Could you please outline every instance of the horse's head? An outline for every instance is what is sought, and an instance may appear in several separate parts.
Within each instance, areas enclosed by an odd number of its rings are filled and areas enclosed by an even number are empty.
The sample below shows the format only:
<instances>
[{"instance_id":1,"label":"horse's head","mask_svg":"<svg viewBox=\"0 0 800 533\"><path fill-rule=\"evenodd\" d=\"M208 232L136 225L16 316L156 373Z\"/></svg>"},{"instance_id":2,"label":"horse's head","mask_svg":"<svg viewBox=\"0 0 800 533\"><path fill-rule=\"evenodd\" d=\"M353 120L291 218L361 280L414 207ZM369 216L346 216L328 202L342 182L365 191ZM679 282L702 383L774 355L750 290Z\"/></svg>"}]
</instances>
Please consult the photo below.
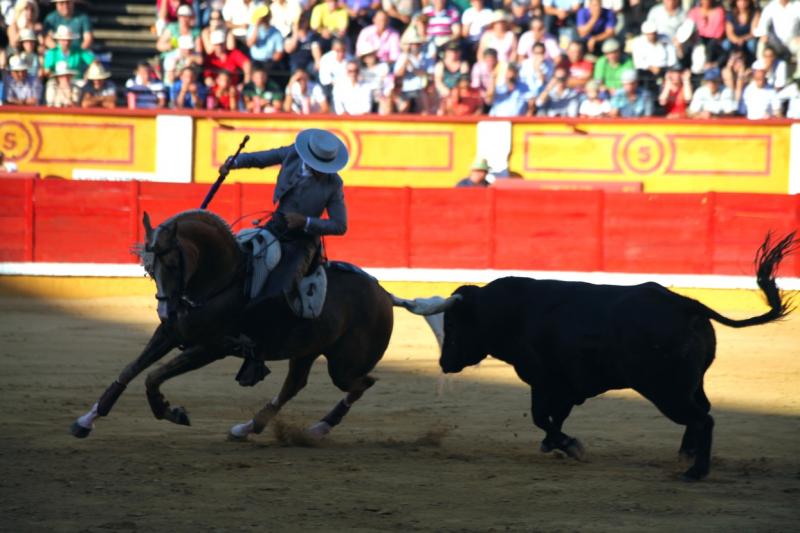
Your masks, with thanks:
<instances>
[{"instance_id":1,"label":"horse's head","mask_svg":"<svg viewBox=\"0 0 800 533\"><path fill-rule=\"evenodd\" d=\"M154 230L150 223L149 215L145 212L143 218L143 223L146 235L143 255L145 270L156 281L157 291L156 298L158 302L157 310L160 320L164 322L175 316L182 301L185 297L186 288L197 267L197 248L189 242L184 242L181 238L179 232L179 224L177 220L169 221L159 226Z\"/></svg>"}]
</instances>

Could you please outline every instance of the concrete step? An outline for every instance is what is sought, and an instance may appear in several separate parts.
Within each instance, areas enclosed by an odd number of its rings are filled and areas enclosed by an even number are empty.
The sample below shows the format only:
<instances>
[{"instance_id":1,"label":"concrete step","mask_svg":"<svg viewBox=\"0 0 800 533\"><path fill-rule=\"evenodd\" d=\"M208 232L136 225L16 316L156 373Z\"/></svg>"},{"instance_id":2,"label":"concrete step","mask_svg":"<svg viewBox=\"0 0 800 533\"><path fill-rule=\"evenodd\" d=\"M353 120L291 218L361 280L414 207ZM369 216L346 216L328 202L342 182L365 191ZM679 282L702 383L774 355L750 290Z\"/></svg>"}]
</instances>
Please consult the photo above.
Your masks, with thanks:
<instances>
[{"instance_id":1,"label":"concrete step","mask_svg":"<svg viewBox=\"0 0 800 533\"><path fill-rule=\"evenodd\" d=\"M149 16L155 21L156 13L155 2L148 2L139 4L128 2L112 2L104 3L95 1L87 10L91 14L110 14L115 15L120 14L127 14Z\"/></svg>"},{"instance_id":2,"label":"concrete step","mask_svg":"<svg viewBox=\"0 0 800 533\"><path fill-rule=\"evenodd\" d=\"M123 27L130 27L145 28L149 29L155 22L155 18L148 15L120 15L114 14L112 15L95 15L89 17L94 28L102 29L104 28L113 29Z\"/></svg>"},{"instance_id":3,"label":"concrete step","mask_svg":"<svg viewBox=\"0 0 800 533\"><path fill-rule=\"evenodd\" d=\"M149 42L155 45L156 40L156 36L150 33L149 30L135 29L123 29L119 28L113 29L108 29L98 28L93 30L95 39L106 41L118 41L123 42L130 41L130 43Z\"/></svg>"}]
</instances>

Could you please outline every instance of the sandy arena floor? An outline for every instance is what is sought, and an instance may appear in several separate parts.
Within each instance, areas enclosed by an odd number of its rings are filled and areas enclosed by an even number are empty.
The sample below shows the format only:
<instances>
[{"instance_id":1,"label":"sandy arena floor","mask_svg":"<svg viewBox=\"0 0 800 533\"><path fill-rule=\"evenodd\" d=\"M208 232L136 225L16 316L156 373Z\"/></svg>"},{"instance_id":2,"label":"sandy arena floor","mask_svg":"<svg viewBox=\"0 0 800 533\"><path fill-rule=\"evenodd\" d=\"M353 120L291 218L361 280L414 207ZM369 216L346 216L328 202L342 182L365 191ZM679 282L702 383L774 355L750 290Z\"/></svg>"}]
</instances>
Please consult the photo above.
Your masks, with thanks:
<instances>
[{"instance_id":1,"label":"sandy arena floor","mask_svg":"<svg viewBox=\"0 0 800 533\"><path fill-rule=\"evenodd\" d=\"M353 409L347 419L320 445L309 447L293 441L292 430L315 422L343 396L329 381L322 359L314 368L309 386L284 410L275 428L242 444L225 441L230 425L244 421L277 392L287 368L283 362L272 365L273 374L252 390L239 387L233 379L240 362L232 358L169 382L162 388L168 400L189 410L193 427L180 427L152 418L144 396L144 377L134 380L109 417L99 420L91 437L81 441L67 434L70 423L88 408L145 343L156 321L152 297L121 297L57 300L6 295L0 298L0 528L9 532L43 531L416 531L759 531L797 531L800 514L800 311L783 323L735 331L718 325L719 355L706 380L716 422L712 472L705 482L688 484L677 479L686 466L676 459L682 430L633 393L619 392L593 399L574 410L564 429L582 440L589 454L585 463L537 451L542 433L530 424L528 391L509 368L492 359L445 382L439 379L435 341L422 319L398 310L392 344L375 374L381 380ZM703 300L738 318L762 311L755 294L747 293Z\"/></svg>"}]
</instances>

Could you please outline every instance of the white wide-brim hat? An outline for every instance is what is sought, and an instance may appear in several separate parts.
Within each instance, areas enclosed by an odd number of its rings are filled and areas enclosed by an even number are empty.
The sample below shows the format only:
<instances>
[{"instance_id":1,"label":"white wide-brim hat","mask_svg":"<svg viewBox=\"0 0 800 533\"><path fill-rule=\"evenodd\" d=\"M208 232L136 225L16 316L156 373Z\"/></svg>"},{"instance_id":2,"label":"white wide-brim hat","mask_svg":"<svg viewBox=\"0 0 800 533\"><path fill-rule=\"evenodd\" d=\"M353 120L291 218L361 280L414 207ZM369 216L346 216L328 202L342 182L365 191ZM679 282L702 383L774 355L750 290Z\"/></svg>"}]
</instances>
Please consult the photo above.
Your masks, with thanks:
<instances>
[{"instance_id":1,"label":"white wide-brim hat","mask_svg":"<svg viewBox=\"0 0 800 533\"><path fill-rule=\"evenodd\" d=\"M107 79L111 77L111 73L107 70L100 64L95 62L91 64L87 70L86 78L91 81L98 80L103 80Z\"/></svg>"},{"instance_id":2,"label":"white wide-brim hat","mask_svg":"<svg viewBox=\"0 0 800 533\"><path fill-rule=\"evenodd\" d=\"M324 173L336 173L346 165L349 157L347 149L343 142L336 135L324 130L311 128L300 132L295 141L295 148L303 162L314 170Z\"/></svg>"},{"instance_id":3,"label":"white wide-brim hat","mask_svg":"<svg viewBox=\"0 0 800 533\"><path fill-rule=\"evenodd\" d=\"M54 40L74 40L78 38L71 30L68 26L60 25L62 26L58 26L57 30L54 32L53 37Z\"/></svg>"}]
</instances>

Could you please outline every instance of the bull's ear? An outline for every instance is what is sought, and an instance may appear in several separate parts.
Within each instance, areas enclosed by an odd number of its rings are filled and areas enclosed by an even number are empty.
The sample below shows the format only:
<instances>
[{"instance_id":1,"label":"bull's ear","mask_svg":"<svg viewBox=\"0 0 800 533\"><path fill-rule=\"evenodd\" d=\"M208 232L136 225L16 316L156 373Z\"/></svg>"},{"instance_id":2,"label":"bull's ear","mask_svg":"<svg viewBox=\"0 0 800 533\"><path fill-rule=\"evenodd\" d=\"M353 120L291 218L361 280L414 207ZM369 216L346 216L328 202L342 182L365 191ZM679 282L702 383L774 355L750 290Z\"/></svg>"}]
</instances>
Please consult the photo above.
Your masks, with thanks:
<instances>
[{"instance_id":1,"label":"bull's ear","mask_svg":"<svg viewBox=\"0 0 800 533\"><path fill-rule=\"evenodd\" d=\"M143 224L145 231L146 243L150 243L152 236L153 232L153 228L152 228L150 219L149 214L145 211L143 215Z\"/></svg>"}]
</instances>

